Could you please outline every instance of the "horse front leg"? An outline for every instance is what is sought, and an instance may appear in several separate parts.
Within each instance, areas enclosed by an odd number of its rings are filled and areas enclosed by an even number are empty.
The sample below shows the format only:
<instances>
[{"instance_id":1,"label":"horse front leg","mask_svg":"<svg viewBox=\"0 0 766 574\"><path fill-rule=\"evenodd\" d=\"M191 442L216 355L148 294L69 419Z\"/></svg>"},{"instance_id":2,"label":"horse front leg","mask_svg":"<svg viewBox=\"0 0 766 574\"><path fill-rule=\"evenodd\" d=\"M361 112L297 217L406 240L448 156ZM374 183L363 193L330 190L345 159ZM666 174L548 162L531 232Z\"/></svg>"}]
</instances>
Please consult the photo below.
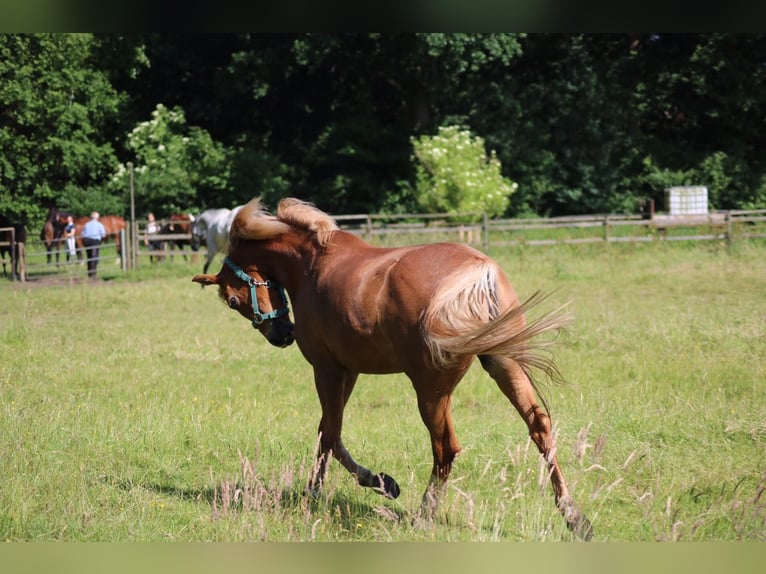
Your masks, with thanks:
<instances>
[{"instance_id":1,"label":"horse front leg","mask_svg":"<svg viewBox=\"0 0 766 574\"><path fill-rule=\"evenodd\" d=\"M316 463L308 484L308 492L316 496L321 488L331 457L335 458L353 475L360 486L372 488L377 492L389 498L395 499L400 495L400 489L396 481L386 473L374 473L369 469L357 463L343 444L341 437L344 410L358 377L357 373L342 372L332 376L326 371L319 372L315 368L315 382L322 409L322 416L319 426L319 450Z\"/></svg>"}]
</instances>

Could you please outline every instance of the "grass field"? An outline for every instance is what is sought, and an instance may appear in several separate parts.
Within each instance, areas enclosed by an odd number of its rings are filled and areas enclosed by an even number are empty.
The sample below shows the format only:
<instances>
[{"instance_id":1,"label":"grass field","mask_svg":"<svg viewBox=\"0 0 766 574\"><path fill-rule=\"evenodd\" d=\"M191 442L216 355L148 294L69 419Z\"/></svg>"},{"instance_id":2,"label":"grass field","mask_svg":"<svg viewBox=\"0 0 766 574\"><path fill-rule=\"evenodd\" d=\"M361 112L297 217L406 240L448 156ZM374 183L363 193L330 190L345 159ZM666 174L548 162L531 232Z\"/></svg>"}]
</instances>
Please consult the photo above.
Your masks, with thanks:
<instances>
[{"instance_id":1,"label":"grass field","mask_svg":"<svg viewBox=\"0 0 766 574\"><path fill-rule=\"evenodd\" d=\"M242 319L222 304L212 289L203 290L189 280L202 263L165 262L123 275L104 261L95 285L76 277L58 282L0 283L0 541L70 541L552 541L572 539L554 506L552 492L520 418L477 365L454 393L454 415L463 451L457 461L447 496L433 525L413 521L430 471L430 446L409 381L402 376L362 376L346 412L344 442L360 463L395 476L403 490L400 499L391 502L357 486L337 462L332 464L323 496L314 501L301 495L311 466L320 412L310 370L296 347L274 349ZM567 246L492 251L523 297L538 289L556 290L552 304L571 300L576 319L555 354L569 385L545 389L558 433L558 456L577 502L592 520L598 541L766 541L766 245L739 241L731 253L722 244Z\"/></svg>"}]
</instances>

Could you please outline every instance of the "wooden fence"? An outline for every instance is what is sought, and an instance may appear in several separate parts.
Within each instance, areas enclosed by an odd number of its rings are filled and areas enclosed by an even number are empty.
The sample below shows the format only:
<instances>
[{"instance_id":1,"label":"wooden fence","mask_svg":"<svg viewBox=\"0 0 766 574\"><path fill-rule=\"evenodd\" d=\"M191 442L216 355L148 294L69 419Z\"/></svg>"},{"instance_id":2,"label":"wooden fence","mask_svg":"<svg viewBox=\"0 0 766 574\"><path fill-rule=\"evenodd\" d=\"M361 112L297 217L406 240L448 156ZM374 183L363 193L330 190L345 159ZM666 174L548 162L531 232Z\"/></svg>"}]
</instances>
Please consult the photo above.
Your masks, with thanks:
<instances>
[{"instance_id":1,"label":"wooden fence","mask_svg":"<svg viewBox=\"0 0 766 574\"><path fill-rule=\"evenodd\" d=\"M9 240L5 241L0 240L0 266L4 276L7 274L14 280L19 279L22 281L26 281L26 273L25 242L16 242L15 232L15 228L11 227L0 228L0 233L8 233ZM17 262L17 252L18 254L18 265Z\"/></svg>"},{"instance_id":2,"label":"wooden fence","mask_svg":"<svg viewBox=\"0 0 766 574\"><path fill-rule=\"evenodd\" d=\"M375 244L397 244L396 236L401 236L404 242L438 240L454 240L474 244L486 250L495 246L572 244L626 242L722 240L731 244L736 238L766 238L766 210L734 210L705 215L679 216L656 215L648 219L640 215L616 215L612 214L526 219L489 219L483 214L468 213L458 214L343 215L335 217L341 228L356 234Z\"/></svg>"},{"instance_id":3,"label":"wooden fence","mask_svg":"<svg viewBox=\"0 0 766 574\"><path fill-rule=\"evenodd\" d=\"M664 241L695 241L718 240L730 245L738 239L755 238L766 238L766 210L731 210L704 215L682 216L655 215L649 218L638 215L595 215L524 219L490 219L484 214L469 213L453 214L355 214L334 216L340 228L360 236L375 245L400 245L441 241L457 241L471 244L486 251L493 247L504 246L639 242ZM171 234L153 235L152 239L164 242L165 249L150 252L143 241L146 222L138 221L128 226L122 238L121 266L124 271L147 263L150 257L184 257L204 261L206 250L203 244L198 251L170 249L170 242L181 239L190 240L191 234ZM60 267L46 261L41 241L30 241L26 247L27 259L21 263L27 274L51 273ZM107 244L102 247L102 258L110 257L111 246ZM12 263L8 258L0 263Z\"/></svg>"},{"instance_id":4,"label":"wooden fence","mask_svg":"<svg viewBox=\"0 0 766 574\"><path fill-rule=\"evenodd\" d=\"M207 252L204 242L197 251L193 251L190 246L192 237L191 233L155 233L147 237L152 241L161 243L162 248L158 250L150 250L145 243L147 221L138 220L132 224L128 221L127 230L128 243L127 264L128 268L136 268L141 264L151 260L171 259L180 256L193 261L205 259ZM171 221L167 220L157 220L156 223L160 228ZM190 243L180 248L176 245L176 241L185 241Z\"/></svg>"}]
</instances>

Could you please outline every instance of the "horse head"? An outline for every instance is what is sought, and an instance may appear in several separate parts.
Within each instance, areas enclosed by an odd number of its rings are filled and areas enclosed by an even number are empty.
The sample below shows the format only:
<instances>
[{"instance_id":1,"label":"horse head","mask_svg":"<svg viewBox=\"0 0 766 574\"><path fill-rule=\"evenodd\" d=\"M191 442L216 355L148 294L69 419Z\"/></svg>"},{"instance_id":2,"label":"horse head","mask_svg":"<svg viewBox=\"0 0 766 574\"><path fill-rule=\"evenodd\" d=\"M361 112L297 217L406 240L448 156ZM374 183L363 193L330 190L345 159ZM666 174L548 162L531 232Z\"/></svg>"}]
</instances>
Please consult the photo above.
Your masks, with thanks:
<instances>
[{"instance_id":1,"label":"horse head","mask_svg":"<svg viewBox=\"0 0 766 574\"><path fill-rule=\"evenodd\" d=\"M227 257L226 263L217 275L201 274L195 275L191 280L202 285L218 285L220 298L232 309L251 321L253 326L273 345L279 347L286 347L294 342L294 325L289 317L289 308L284 289L274 282L266 278L254 267L247 267L247 272Z\"/></svg>"},{"instance_id":2,"label":"horse head","mask_svg":"<svg viewBox=\"0 0 766 574\"><path fill-rule=\"evenodd\" d=\"M197 243L195 244L199 245L206 240L208 223L207 218L200 216L194 219L191 223L192 244Z\"/></svg>"},{"instance_id":3,"label":"horse head","mask_svg":"<svg viewBox=\"0 0 766 574\"><path fill-rule=\"evenodd\" d=\"M182 214L171 214L169 221L162 229L161 233L170 233L189 234L190 238L188 241L191 247L192 251L198 251L201 243L201 235L202 231L197 229L195 216L191 213L186 213ZM184 240L175 242L182 247Z\"/></svg>"}]
</instances>

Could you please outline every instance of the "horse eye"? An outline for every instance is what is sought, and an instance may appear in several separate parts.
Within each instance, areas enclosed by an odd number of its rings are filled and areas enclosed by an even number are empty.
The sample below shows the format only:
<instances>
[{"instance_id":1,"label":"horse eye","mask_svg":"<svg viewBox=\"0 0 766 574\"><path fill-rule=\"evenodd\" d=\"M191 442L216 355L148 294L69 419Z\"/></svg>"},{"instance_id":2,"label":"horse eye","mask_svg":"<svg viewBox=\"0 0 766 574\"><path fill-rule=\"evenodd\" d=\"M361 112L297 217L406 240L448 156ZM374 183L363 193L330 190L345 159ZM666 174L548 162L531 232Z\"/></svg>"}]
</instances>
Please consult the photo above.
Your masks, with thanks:
<instances>
[{"instance_id":1,"label":"horse eye","mask_svg":"<svg viewBox=\"0 0 766 574\"><path fill-rule=\"evenodd\" d=\"M239 302L236 296L231 296L228 301L228 304L230 308L235 309L239 306Z\"/></svg>"}]
</instances>

